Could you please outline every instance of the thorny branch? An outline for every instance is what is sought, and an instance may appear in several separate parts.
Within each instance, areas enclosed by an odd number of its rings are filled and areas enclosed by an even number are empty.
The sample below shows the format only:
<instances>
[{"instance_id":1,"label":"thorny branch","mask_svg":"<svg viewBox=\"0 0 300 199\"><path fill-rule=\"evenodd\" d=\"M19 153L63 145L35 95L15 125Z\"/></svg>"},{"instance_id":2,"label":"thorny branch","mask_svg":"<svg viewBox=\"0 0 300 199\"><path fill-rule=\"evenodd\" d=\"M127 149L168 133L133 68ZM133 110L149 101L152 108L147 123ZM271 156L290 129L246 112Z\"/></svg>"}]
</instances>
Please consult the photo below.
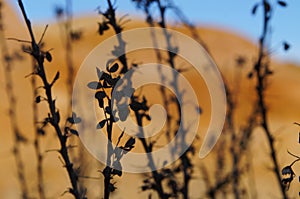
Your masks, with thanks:
<instances>
[{"instance_id":1,"label":"thorny branch","mask_svg":"<svg viewBox=\"0 0 300 199\"><path fill-rule=\"evenodd\" d=\"M59 126L60 118L59 112L56 107L55 102L52 95L52 87L55 82L59 77L58 75L52 82L49 82L44 67L45 53L41 51L39 46L36 42L34 34L32 29L31 22L28 18L23 4L22 0L17 0L20 8L28 30L31 40L31 56L36 60L37 64L36 73L41 79L43 83L43 87L45 91L47 101L50 113L48 115L48 120L55 130L60 143L60 148L59 152L63 160L65 165L64 165L68 173L69 179L71 183L71 188L69 188L69 192L77 199L81 199L81 196L79 195L77 181L78 177L69 158L67 144L66 146L67 140L67 136L66 132L63 133ZM51 61L51 58L46 60Z\"/></svg>"}]
</instances>

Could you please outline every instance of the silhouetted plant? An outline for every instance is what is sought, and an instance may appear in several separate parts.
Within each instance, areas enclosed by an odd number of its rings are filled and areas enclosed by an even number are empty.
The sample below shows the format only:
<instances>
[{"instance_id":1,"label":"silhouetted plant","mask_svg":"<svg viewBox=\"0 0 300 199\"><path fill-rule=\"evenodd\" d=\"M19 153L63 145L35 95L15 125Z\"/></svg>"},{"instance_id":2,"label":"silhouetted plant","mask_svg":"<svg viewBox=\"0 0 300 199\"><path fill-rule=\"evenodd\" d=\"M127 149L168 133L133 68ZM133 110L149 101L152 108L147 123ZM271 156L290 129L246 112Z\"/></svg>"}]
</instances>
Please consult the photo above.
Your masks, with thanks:
<instances>
[{"instance_id":1,"label":"silhouetted plant","mask_svg":"<svg viewBox=\"0 0 300 199\"><path fill-rule=\"evenodd\" d=\"M270 30L270 21L273 17L275 5L279 5L281 7L286 7L287 3L283 1L276 1L275 4L271 4L269 0L264 0L254 5L252 10L252 14L256 14L257 8L261 7L263 11L262 19L263 23L262 33L259 41L259 45L258 56L252 71L248 75L249 78L255 78L256 82L257 108L257 114L259 118L258 122L261 128L263 129L266 136L271 153L270 156L272 161L273 167L273 171L280 187L281 193L283 198L288 198L286 194L285 189L282 185L281 180L280 171L280 167L278 162L276 150L274 144L274 138L271 132L269 124L268 114L268 110L266 102L266 96L265 92L267 88L268 84L268 79L273 73L270 67L268 46L267 39L269 38ZM288 50L288 47L284 45L284 49Z\"/></svg>"},{"instance_id":2,"label":"silhouetted plant","mask_svg":"<svg viewBox=\"0 0 300 199\"><path fill-rule=\"evenodd\" d=\"M21 189L21 194L23 199L29 199L29 191L26 177L25 176L25 166L24 162L22 158L21 149L22 145L27 144L27 138L21 133L20 128L17 122L17 116L16 112L17 108L17 100L15 94L13 80L13 75L12 71L13 63L13 59L16 58L9 54L8 48L4 34L3 14L2 13L4 4L2 0L0 2L0 26L1 54L1 58L3 61L4 70L5 84L5 88L8 99L9 104L8 111L10 120L10 124L13 134L13 154L16 162L17 170L18 181Z\"/></svg>"},{"instance_id":3,"label":"silhouetted plant","mask_svg":"<svg viewBox=\"0 0 300 199\"><path fill-rule=\"evenodd\" d=\"M251 141L252 132L256 125L256 109L253 110L246 119L245 125L239 125L235 118L239 114L237 110L239 105L238 96L240 92L238 85L241 74L237 74L235 78L236 82L234 88L230 88L228 83L225 83L226 96L227 102L227 113L224 127L223 132L223 136L216 147L217 148L215 162L216 160L216 166L215 177L213 177L217 180L213 183L210 182L207 186L207 195L211 198L217 198L218 194L222 194L222 197L229 198L232 193L234 198L239 198L244 197L245 191L241 186L241 179L246 172L250 167L242 160L250 155L248 152ZM245 65L245 60L243 57L239 57L236 61L239 68ZM201 173L206 176L209 178L208 173ZM228 171L224 166L228 167L228 164L230 169ZM206 167L202 166L202 170L207 172L204 168ZM230 159L225 158L228 155Z\"/></svg>"},{"instance_id":4,"label":"silhouetted plant","mask_svg":"<svg viewBox=\"0 0 300 199\"><path fill-rule=\"evenodd\" d=\"M36 81L38 79L34 76L31 76L31 85L33 96L32 106L33 116L34 138L34 147L37 163L36 169L37 175L37 184L38 194L40 199L45 199L46 197L45 193L44 180L44 172L43 161L44 157L41 145L41 140L45 135L44 124L38 122L39 118L38 117L38 106L37 104L44 100L39 94ZM32 59L32 71L34 71L36 67L35 61L36 60ZM48 26L48 24L45 28L43 33L41 39L42 42L42 40L47 30ZM22 46L23 49L26 49L26 46ZM45 45L41 42L40 47L41 46Z\"/></svg>"},{"instance_id":5,"label":"silhouetted plant","mask_svg":"<svg viewBox=\"0 0 300 199\"><path fill-rule=\"evenodd\" d=\"M159 26L163 31L168 51L167 61L170 67L179 71L181 70L176 66L175 61L177 54L175 53L179 51L178 47L173 45L171 41L172 37L166 28L167 28L167 19L166 14L168 10L175 10L184 23L186 25L191 29L194 37L200 40L198 35L194 30L192 25L188 23L186 19L179 9L175 6L173 2L168 0L164 1L158 0L131 0L136 4L137 8L143 10L146 16L146 21L150 27ZM181 193L184 198L188 198L189 193L188 189L190 180L191 180L193 171L193 165L191 159L193 155L194 149L191 145L186 152L184 152L180 158L180 164L172 169L170 173L174 173L174 175L167 175L166 180L171 187L172 194L168 194L168 197L178 197L178 194ZM167 113L166 132L166 136L169 142L171 140L171 136L175 135L183 118L181 116L181 108L179 103L182 99L182 94L179 89L178 78L176 73L173 73L173 80L172 85L174 86L175 94L179 99L174 100L172 96L168 96L165 89L163 85L160 88L163 100L163 103ZM175 103L176 107L176 111L177 117L170 115L170 110L169 106ZM158 62L162 64L163 58L159 50L156 50L156 57ZM156 18L151 11L151 8L155 8L159 14L157 22ZM181 136L180 146L184 146L186 145L184 136ZM177 179L180 174L182 175L183 182L184 183L180 184ZM172 119L175 123L175 131L171 130ZM152 36L154 44L157 42L154 34L153 32ZM161 74L162 83L164 83L164 74ZM164 170L162 170L160 175L164 176ZM161 198L167 198L167 197L162 197L164 194L159 194ZM182 127L183 130L187 127Z\"/></svg>"},{"instance_id":6,"label":"silhouetted plant","mask_svg":"<svg viewBox=\"0 0 300 199\"><path fill-rule=\"evenodd\" d=\"M123 29L120 24L121 21L117 21L115 11L115 9L109 0L107 1L109 6L107 10L103 12L99 9L99 14L103 15L103 19L101 23L99 23L99 34L101 35L107 30L112 27L114 31L117 36L119 45L115 47L114 51L111 52L119 60L122 65L122 68L119 74L123 74L127 72L129 64L128 64L125 52L126 42L122 38L122 33L121 35ZM145 112L147 108L146 103L146 98L143 98L143 102L138 102L138 98L132 96L130 107L135 113L136 121L137 119L137 124L141 127L143 126L142 122L142 118L146 116L149 120L150 119L147 113L139 113L141 106ZM156 171L154 163L151 154L148 154L149 166L152 170L152 175L155 181L152 187L156 190L161 198L167 198L163 190L162 183L161 175ZM142 143L145 152L152 152L152 143L148 143L144 138L138 138ZM120 117L121 120L126 118L129 114L129 110L122 110L121 105L119 107L122 113ZM130 87L131 83L129 78L128 86ZM108 184L108 180L107 180L105 184ZM143 131L138 133L143 134ZM116 105L118 106L118 101Z\"/></svg>"},{"instance_id":7,"label":"silhouetted plant","mask_svg":"<svg viewBox=\"0 0 300 199\"><path fill-rule=\"evenodd\" d=\"M251 72L248 75L248 79L256 79L256 89L257 99L253 104L253 108L247 119L246 125L237 128L234 118L236 107L238 103L234 97L240 91L234 90L226 86L228 108L226 124L225 123L224 134L227 132L231 135L229 148L232 159L232 167L229 173L218 179L214 186L210 186L208 190L208 195L212 198L216 198L216 193L231 184L233 193L235 198L243 197L244 192L239 186L240 179L245 171L249 166L241 161L245 157L253 132L256 127L262 127L267 137L269 148L270 146L272 163L274 167L273 170L280 185L280 188L283 198L288 198L281 184L280 172L276 152L274 145L274 140L269 127L265 92L267 88L267 83L269 78L273 73L270 68L269 55L267 40L269 36L270 21L273 15L275 5L271 5L269 1L262 1L259 3L255 4L252 10L252 14L256 14L257 10L261 7L263 11L263 30L259 42L258 57ZM242 57L239 57L236 61L238 65L244 65L246 60ZM284 41L283 46L283 50L288 50L290 45ZM283 7L288 5L282 1L277 1L276 4ZM240 85L236 80L235 85ZM225 149L222 145L221 149Z\"/></svg>"},{"instance_id":8,"label":"silhouetted plant","mask_svg":"<svg viewBox=\"0 0 300 199\"><path fill-rule=\"evenodd\" d=\"M300 161L300 157L288 151L288 154L296 158L292 163L286 166L281 170L282 178L282 184L286 191L288 191L291 183L294 179L296 176L295 171L294 173L293 168L294 164ZM298 143L300 144L300 131L299 134L299 139ZM295 123L293 123L299 126L300 126L300 124L296 122Z\"/></svg>"},{"instance_id":9,"label":"silhouetted plant","mask_svg":"<svg viewBox=\"0 0 300 199\"><path fill-rule=\"evenodd\" d=\"M97 92L95 96L99 103L99 107L102 108L103 112L106 118L98 123L98 128L102 128L106 126L107 135L108 139L107 148L108 153L107 156L107 160L105 169L102 172L104 176L104 198L108 199L111 191L112 193L116 188L111 181L115 175L122 176L122 167L120 163L120 159L124 154L120 154L121 149L129 151L133 148L135 143L135 139L133 138L128 139L124 146L119 147L118 145L120 141L124 134L125 128L119 136L117 144L115 149L112 148L113 123L116 122L113 117L119 114L119 120L125 120L129 113L129 107L121 108L120 99L114 99L119 112L112 112L112 92L110 95L106 94L105 89L112 89L111 92L118 87L115 86L120 77L127 72L129 67L125 51L126 46L126 42L123 40L122 35L123 28L121 24L127 21L121 21L125 19L126 15L118 20L117 19L115 6L112 4L110 0L107 0L108 7L104 12L99 8L98 12L102 17L102 21L98 23L98 33L102 36L106 30L112 29L116 35L118 40L118 44L111 53L120 62L122 68L119 71L119 65L111 60L108 60L107 65L107 73L98 69L97 72L99 79L99 85L96 89L102 89L102 91ZM111 168L112 166L121 168L119 170ZM116 74L117 77L114 77L110 74ZM106 101L107 106L104 103L104 98ZM127 84L130 86L130 83ZM88 86L91 88L91 85Z\"/></svg>"},{"instance_id":10,"label":"silhouetted plant","mask_svg":"<svg viewBox=\"0 0 300 199\"><path fill-rule=\"evenodd\" d=\"M155 142L144 138L145 136L144 132L142 127L144 126L143 122L144 118L147 120L151 120L151 119L148 113L149 108L145 97L141 97L143 98L141 99L138 98L140 97L132 95L131 100L130 107L133 112L134 110L136 121L139 127L139 139L141 142L144 149L147 154L148 162L148 166L151 170L151 177L145 180L144 181L144 185L141 187L143 191L149 190L153 190L157 192L159 198L164 199L168 198L172 196L174 197L175 196L169 193L166 193L163 186L163 180L165 180L171 173L172 172L168 169L163 169L158 171L154 162L152 155L153 149Z\"/></svg>"},{"instance_id":11,"label":"silhouetted plant","mask_svg":"<svg viewBox=\"0 0 300 199\"><path fill-rule=\"evenodd\" d=\"M117 36L119 45L115 47L115 52L119 52L117 53L111 52L114 53L112 54L117 56L122 65L121 74L127 73L128 69L128 65L125 50L126 46L126 42L123 40L122 36L122 32L123 28L121 24L122 22L127 23L123 21L126 16L120 18L120 20L117 20L116 15L116 9L113 5L110 0L107 0L108 6L108 8L104 11L103 11L99 8L98 12L103 18L101 22L98 22L98 31L100 35L103 35L105 31L109 30L110 26L112 28L114 32ZM120 53L120 56L116 55Z\"/></svg>"},{"instance_id":12,"label":"silhouetted plant","mask_svg":"<svg viewBox=\"0 0 300 199\"><path fill-rule=\"evenodd\" d=\"M19 6L21 10L24 19L31 39L31 46L24 49L24 51L28 53L35 59L36 63L36 67L32 73L32 75L37 75L41 79L43 84L42 88L44 89L45 93L45 97L41 96L37 96L36 101L38 103L42 101L41 98L47 102L49 110L48 116L44 120L42 123L42 128L49 124L53 127L59 140L61 149L57 150L60 154L65 165L64 166L68 173L69 179L71 183L71 188L69 188L67 192L71 193L76 199L86 198L79 194L77 180L78 182L78 176L75 169L74 169L68 153L68 148L73 146L68 146L67 143L68 137L73 134L74 135L78 135L78 132L72 128L72 125L80 122L82 120L73 113L72 117L69 117L63 130L60 127L60 113L56 106L56 100L52 96L52 87L60 77L60 73L58 71L52 81L49 81L46 74L44 62L46 61L51 62L52 60L52 56L49 51L42 51L40 46L41 40L37 43L32 29L31 22L28 18L23 4L22 0L18 0Z\"/></svg>"},{"instance_id":13,"label":"silhouetted plant","mask_svg":"<svg viewBox=\"0 0 300 199\"><path fill-rule=\"evenodd\" d=\"M128 139L124 146L119 146L120 142L124 135L125 130L118 136L118 140L115 147L113 147L113 138L114 130L113 126L119 119L116 115L118 111L113 111L112 102L113 104L112 93L116 87L117 81L121 78L120 74L116 74L120 66L116 63L110 65L110 61L108 61L107 66L107 72L103 71L97 68L98 81L94 81L90 82L87 86L91 89L96 91L95 96L99 107L102 111L105 117L98 122L97 129L103 129L105 126L108 140L107 145L107 153L106 166L102 172L104 179L104 199L108 199L110 197L110 193L115 191L116 189L115 183L111 182L116 175L120 177L122 176L122 166L120 162L121 158L128 152L131 151L135 144L135 139L132 137ZM123 115L120 112L119 115Z\"/></svg>"}]
</instances>

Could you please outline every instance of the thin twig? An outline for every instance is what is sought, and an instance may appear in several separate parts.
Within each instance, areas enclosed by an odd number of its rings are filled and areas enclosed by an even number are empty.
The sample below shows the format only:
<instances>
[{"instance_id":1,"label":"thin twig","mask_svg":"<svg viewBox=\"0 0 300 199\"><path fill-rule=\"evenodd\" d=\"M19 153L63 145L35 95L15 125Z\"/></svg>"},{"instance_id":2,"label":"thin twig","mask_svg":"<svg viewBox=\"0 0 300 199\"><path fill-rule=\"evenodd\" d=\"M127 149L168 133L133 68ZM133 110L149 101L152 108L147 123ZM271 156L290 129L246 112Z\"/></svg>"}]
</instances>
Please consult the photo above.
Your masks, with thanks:
<instances>
[{"instance_id":1,"label":"thin twig","mask_svg":"<svg viewBox=\"0 0 300 199\"><path fill-rule=\"evenodd\" d=\"M288 153L289 154L294 157L298 159L300 159L300 157L291 153L292 152L287 151Z\"/></svg>"},{"instance_id":2,"label":"thin twig","mask_svg":"<svg viewBox=\"0 0 300 199\"><path fill-rule=\"evenodd\" d=\"M18 39L16 38L6 38L7 40L18 41L16 42L27 43L32 43L30 41Z\"/></svg>"},{"instance_id":3,"label":"thin twig","mask_svg":"<svg viewBox=\"0 0 300 199\"><path fill-rule=\"evenodd\" d=\"M294 124L300 126L300 123L294 122Z\"/></svg>"},{"instance_id":4,"label":"thin twig","mask_svg":"<svg viewBox=\"0 0 300 199\"><path fill-rule=\"evenodd\" d=\"M46 32L48 28L48 23L45 27L45 28L39 41L38 43L39 47L44 38Z\"/></svg>"}]
</instances>

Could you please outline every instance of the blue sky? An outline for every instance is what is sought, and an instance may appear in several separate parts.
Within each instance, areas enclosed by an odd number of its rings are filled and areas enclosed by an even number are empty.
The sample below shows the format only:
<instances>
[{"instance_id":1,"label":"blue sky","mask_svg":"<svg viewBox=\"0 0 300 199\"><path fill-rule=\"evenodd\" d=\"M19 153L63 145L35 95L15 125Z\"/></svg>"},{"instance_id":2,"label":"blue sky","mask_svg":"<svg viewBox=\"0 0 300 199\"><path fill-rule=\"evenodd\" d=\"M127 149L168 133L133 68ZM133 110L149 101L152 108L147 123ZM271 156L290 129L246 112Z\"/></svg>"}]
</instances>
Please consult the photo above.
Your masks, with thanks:
<instances>
[{"instance_id":1,"label":"blue sky","mask_svg":"<svg viewBox=\"0 0 300 199\"><path fill-rule=\"evenodd\" d=\"M215 27L219 27L239 33L254 41L256 41L260 34L261 24L261 19L260 10L256 11L258 12L256 16L251 15L252 6L258 1L254 0L243 1L239 0L173 0L177 6L179 6L191 22L201 25L207 25ZM300 26L297 19L300 19L300 0L286 0L288 5L285 9L278 6L275 7L275 15L272 21L273 30L272 39L273 48L276 49L275 57L284 60L300 63ZM46 23L54 19L53 11L56 5L64 5L65 1L61 0L24 0L24 3L30 17L34 23ZM73 11L76 17L77 16L88 14L92 14L96 15L96 8L99 6L105 8L106 6L106 0L73 0ZM117 0L116 5L123 15L127 13L132 16L142 16L141 12L137 10L130 0ZM285 53L280 48L280 43L285 40L289 42L292 47L289 51ZM17 10L17 0L8 0ZM269 0L272 2L276 2L276 0Z\"/></svg>"}]
</instances>

